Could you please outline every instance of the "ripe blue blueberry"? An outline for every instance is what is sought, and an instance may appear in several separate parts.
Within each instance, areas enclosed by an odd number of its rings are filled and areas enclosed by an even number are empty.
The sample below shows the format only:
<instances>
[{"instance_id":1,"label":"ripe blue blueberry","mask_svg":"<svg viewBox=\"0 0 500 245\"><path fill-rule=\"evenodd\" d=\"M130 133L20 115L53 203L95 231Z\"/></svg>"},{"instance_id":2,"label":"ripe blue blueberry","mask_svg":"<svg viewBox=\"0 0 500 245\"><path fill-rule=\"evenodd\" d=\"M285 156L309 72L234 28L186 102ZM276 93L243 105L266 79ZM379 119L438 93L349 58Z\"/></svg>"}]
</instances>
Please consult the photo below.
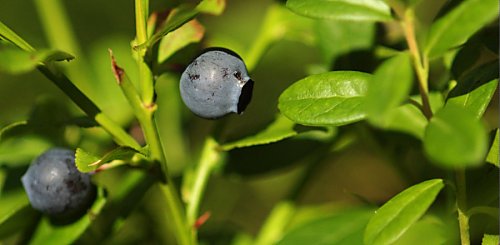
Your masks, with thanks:
<instances>
[{"instance_id":1,"label":"ripe blue blueberry","mask_svg":"<svg viewBox=\"0 0 500 245\"><path fill-rule=\"evenodd\" d=\"M75 165L75 152L71 150L60 148L52 148L34 159L31 164L26 173L22 176L21 180L33 208L38 210L51 216L60 217L66 217L84 213L89 208L95 197L95 187L91 183L89 174L79 172Z\"/></svg>"},{"instance_id":2,"label":"ripe blue blueberry","mask_svg":"<svg viewBox=\"0 0 500 245\"><path fill-rule=\"evenodd\" d=\"M218 48L219 49L209 49L197 57L185 70L182 74L180 81L180 90L181 96L185 104L192 112L201 117L209 119L215 119L231 113L236 113L240 114L244 111L251 99L253 87L253 83L248 74L245 64L239 56L230 50Z\"/></svg>"}]
</instances>

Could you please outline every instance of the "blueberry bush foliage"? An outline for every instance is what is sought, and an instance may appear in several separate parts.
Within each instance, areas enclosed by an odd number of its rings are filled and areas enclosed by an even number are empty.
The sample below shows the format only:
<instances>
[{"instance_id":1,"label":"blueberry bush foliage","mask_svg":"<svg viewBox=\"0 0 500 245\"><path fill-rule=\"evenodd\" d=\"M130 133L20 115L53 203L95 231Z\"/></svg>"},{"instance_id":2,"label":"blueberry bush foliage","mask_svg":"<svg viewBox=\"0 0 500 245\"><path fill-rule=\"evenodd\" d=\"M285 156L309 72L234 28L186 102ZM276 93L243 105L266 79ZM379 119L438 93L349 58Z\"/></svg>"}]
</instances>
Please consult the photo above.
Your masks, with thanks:
<instances>
[{"instance_id":1,"label":"blueberry bush foliage","mask_svg":"<svg viewBox=\"0 0 500 245\"><path fill-rule=\"evenodd\" d=\"M3 244L304 244L498 244L499 157L498 103L498 0L344 0L228 1L221 0L183 1L136 0L132 1L73 1L51 0L17 1L1 0L0 5L0 184L0 239ZM252 101L244 113L213 120L200 119L186 108L179 96L179 75L197 54L209 46L232 49L242 57L255 83ZM76 151L76 164L79 171L91 173L98 190L95 201L84 215L64 224L57 224L31 207L20 180L32 160L51 147L66 147Z\"/></svg>"}]
</instances>

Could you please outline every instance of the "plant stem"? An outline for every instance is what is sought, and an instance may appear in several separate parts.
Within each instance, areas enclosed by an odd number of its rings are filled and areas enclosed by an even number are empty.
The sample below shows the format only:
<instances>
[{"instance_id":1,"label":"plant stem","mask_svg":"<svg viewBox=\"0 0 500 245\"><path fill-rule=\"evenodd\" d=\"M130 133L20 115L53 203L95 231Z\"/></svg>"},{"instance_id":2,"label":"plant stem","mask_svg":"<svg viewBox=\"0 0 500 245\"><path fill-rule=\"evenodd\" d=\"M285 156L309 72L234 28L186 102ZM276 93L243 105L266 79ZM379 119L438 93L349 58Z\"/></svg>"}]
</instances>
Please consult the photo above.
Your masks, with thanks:
<instances>
[{"instance_id":1,"label":"plant stem","mask_svg":"<svg viewBox=\"0 0 500 245\"><path fill-rule=\"evenodd\" d=\"M469 217L466 211L467 207L466 198L467 193L466 192L466 177L464 169L460 169L456 171L456 182L457 194L456 192L457 200L457 206L459 226L461 242L461 245L470 245L469 225L468 220L469 222Z\"/></svg>"},{"instance_id":2,"label":"plant stem","mask_svg":"<svg viewBox=\"0 0 500 245\"><path fill-rule=\"evenodd\" d=\"M414 13L412 9L406 11L403 17L403 23L402 23L405 34L405 37L412 57L414 68L418 78L418 84L419 90L422 100L422 111L425 116L428 119L432 118L432 110L430 106L428 92L428 78L429 68L428 61L426 57L421 55L421 53L419 50L415 34L415 29L414 25L415 19Z\"/></svg>"},{"instance_id":3,"label":"plant stem","mask_svg":"<svg viewBox=\"0 0 500 245\"><path fill-rule=\"evenodd\" d=\"M187 224L184 213L183 206L173 182L170 178L165 155L160 140L156 122L154 116L156 109L156 105L153 100L154 98L154 87L153 74L145 60L146 53L146 49L137 49L136 53L137 62L139 70L139 76L142 95L142 101L132 82L127 88L123 88L123 92L130 97L129 101L131 104L142 127L146 141L149 146L151 160L161 163L162 170L164 177L164 182L159 183L161 189L166 199L166 205L173 222L174 235L178 244L185 245L196 244L190 234L190 228ZM143 44L147 39L147 20L149 13L149 0L135 0L136 28L136 41Z\"/></svg>"},{"instance_id":4,"label":"plant stem","mask_svg":"<svg viewBox=\"0 0 500 245\"><path fill-rule=\"evenodd\" d=\"M200 159L194 174L194 182L192 186L190 191L189 200L187 206L187 219L188 225L193 226L198 216L201 200L209 178L214 168L220 160L220 152L216 151L217 143L213 138L207 138L205 141L200 158Z\"/></svg>"},{"instance_id":5,"label":"plant stem","mask_svg":"<svg viewBox=\"0 0 500 245\"><path fill-rule=\"evenodd\" d=\"M289 222L293 215L295 211L295 205L290 201L282 201L275 206L272 210L265 222L259 233L259 234L254 243L254 245L260 245L275 244L281 237L286 226Z\"/></svg>"},{"instance_id":6,"label":"plant stem","mask_svg":"<svg viewBox=\"0 0 500 245\"><path fill-rule=\"evenodd\" d=\"M145 59L147 49L138 49L133 52L137 52L137 61L139 72L140 85L142 94L142 101L147 105L153 104L154 90L154 85L152 73ZM138 44L144 43L148 40L147 20L149 13L149 0L135 0L136 32L136 40Z\"/></svg>"}]
</instances>

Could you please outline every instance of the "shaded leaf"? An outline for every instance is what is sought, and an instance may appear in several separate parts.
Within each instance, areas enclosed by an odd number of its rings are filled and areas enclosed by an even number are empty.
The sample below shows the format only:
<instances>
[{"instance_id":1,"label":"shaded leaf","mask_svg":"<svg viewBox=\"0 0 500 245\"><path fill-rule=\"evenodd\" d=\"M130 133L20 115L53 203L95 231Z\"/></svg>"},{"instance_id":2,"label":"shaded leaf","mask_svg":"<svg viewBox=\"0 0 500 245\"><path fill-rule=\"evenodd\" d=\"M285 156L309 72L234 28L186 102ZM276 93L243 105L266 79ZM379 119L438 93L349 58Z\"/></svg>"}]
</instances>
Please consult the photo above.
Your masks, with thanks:
<instances>
[{"instance_id":1,"label":"shaded leaf","mask_svg":"<svg viewBox=\"0 0 500 245\"><path fill-rule=\"evenodd\" d=\"M3 59L0 59L0 70L13 74L25 73L33 70L42 63L53 61L61 61L65 60L69 61L75 58L71 55L62 51L52 50L41 50L37 51L27 52L16 47L10 46L0 46L0 55Z\"/></svg>"},{"instance_id":2,"label":"shaded leaf","mask_svg":"<svg viewBox=\"0 0 500 245\"><path fill-rule=\"evenodd\" d=\"M67 225L61 226L56 226L52 225L47 217L42 218L42 219L38 226L30 243L34 245L39 244L71 244L78 239L91 224L95 216L98 215L106 203L107 199L104 192L103 188L98 188L98 194L96 199L89 211L78 220L73 223Z\"/></svg>"},{"instance_id":3,"label":"shaded leaf","mask_svg":"<svg viewBox=\"0 0 500 245\"><path fill-rule=\"evenodd\" d=\"M437 195L444 186L442 179L433 179L415 185L408 188L391 199L376 211L369 221L364 234L364 244L389 244L393 243L405 233L426 211L434 201Z\"/></svg>"},{"instance_id":4,"label":"shaded leaf","mask_svg":"<svg viewBox=\"0 0 500 245\"><path fill-rule=\"evenodd\" d=\"M494 235L484 234L481 245L496 245L500 244L500 242L499 235Z\"/></svg>"},{"instance_id":5,"label":"shaded leaf","mask_svg":"<svg viewBox=\"0 0 500 245\"><path fill-rule=\"evenodd\" d=\"M372 0L368 1L362 0L288 0L286 6L294 12L309 17L342 20L367 21L387 21L392 19L389 6L383 0Z\"/></svg>"},{"instance_id":6,"label":"shaded leaf","mask_svg":"<svg viewBox=\"0 0 500 245\"><path fill-rule=\"evenodd\" d=\"M471 36L487 24L495 19L498 15L498 0L466 0L452 10L444 16L436 21L431 27L429 37L425 49L425 53L431 58L439 56L445 53L449 49L462 44Z\"/></svg>"},{"instance_id":7,"label":"shaded leaf","mask_svg":"<svg viewBox=\"0 0 500 245\"><path fill-rule=\"evenodd\" d=\"M293 128L295 123L291 121L287 118L281 115L279 115L274 122L270 124L267 128L260 132L252 136L247 137L233 142L227 143L221 146L221 149L228 151L235 148L239 148L257 145L267 144L282 140L294 136L298 134Z\"/></svg>"},{"instance_id":8,"label":"shaded leaf","mask_svg":"<svg viewBox=\"0 0 500 245\"><path fill-rule=\"evenodd\" d=\"M103 156L99 158L87 152L80 148L77 148L75 156L75 162L77 167L79 171L84 172L88 172L95 171L99 167L106 163L116 160L128 160L132 158L136 153L143 154L130 147L125 146L121 146L107 153Z\"/></svg>"},{"instance_id":9,"label":"shaded leaf","mask_svg":"<svg viewBox=\"0 0 500 245\"><path fill-rule=\"evenodd\" d=\"M158 62L161 63L166 60L179 50L183 48L192 43L199 42L203 37L205 30L203 26L196 20L191 20L177 29L169 33L161 39L159 46L158 55Z\"/></svg>"},{"instance_id":10,"label":"shaded leaf","mask_svg":"<svg viewBox=\"0 0 500 245\"><path fill-rule=\"evenodd\" d=\"M487 148L487 135L484 126L477 118L467 110L462 107L450 104L438 111L431 120L426 129L424 139L424 150L428 157L434 162L440 166L445 167L464 167L480 165L484 160Z\"/></svg>"},{"instance_id":11,"label":"shaded leaf","mask_svg":"<svg viewBox=\"0 0 500 245\"><path fill-rule=\"evenodd\" d=\"M28 198L23 189L20 189L15 191L7 193L2 193L0 200L0 239L11 235L14 233L23 229L30 224L29 220L35 216L36 212L30 207Z\"/></svg>"},{"instance_id":12,"label":"shaded leaf","mask_svg":"<svg viewBox=\"0 0 500 245\"><path fill-rule=\"evenodd\" d=\"M493 142L486 158L486 161L491 163L498 167L499 167L499 160L500 162L499 153L499 147L500 149L499 140L499 129L497 129L495 135Z\"/></svg>"},{"instance_id":13,"label":"shaded leaf","mask_svg":"<svg viewBox=\"0 0 500 245\"><path fill-rule=\"evenodd\" d=\"M279 98L279 102L278 106L280 110L286 117L299 124L314 126L339 126L355 122L364 119L365 115L364 105L363 104L368 84L372 78L370 74L352 71L335 71L307 77L293 84L283 92Z\"/></svg>"},{"instance_id":14,"label":"shaded leaf","mask_svg":"<svg viewBox=\"0 0 500 245\"><path fill-rule=\"evenodd\" d=\"M226 1L224 0L202 0L197 6L196 8L199 12L204 13L216 15L220 15L224 10L226 5Z\"/></svg>"},{"instance_id":15,"label":"shaded leaf","mask_svg":"<svg viewBox=\"0 0 500 245\"><path fill-rule=\"evenodd\" d=\"M373 81L369 84L365 102L368 120L375 125L387 125L389 112L400 105L409 98L409 93L412 86L413 76L409 53L402 53L389 59L377 68L374 74Z\"/></svg>"},{"instance_id":16,"label":"shaded leaf","mask_svg":"<svg viewBox=\"0 0 500 245\"><path fill-rule=\"evenodd\" d=\"M483 114L490 102L495 92L498 85L498 62L494 62L478 68L462 79L459 80L457 85L450 93L448 97L447 104L452 104L463 107L470 111L477 119L481 118Z\"/></svg>"},{"instance_id":17,"label":"shaded leaf","mask_svg":"<svg viewBox=\"0 0 500 245\"><path fill-rule=\"evenodd\" d=\"M299 245L304 244L323 244L327 245L342 244L363 244L362 238L364 229L370 218L373 214L373 210L369 208L356 208L358 209L347 210L337 214L316 219L301 225L289 231L278 243L280 245L286 245L295 244Z\"/></svg>"}]
</instances>

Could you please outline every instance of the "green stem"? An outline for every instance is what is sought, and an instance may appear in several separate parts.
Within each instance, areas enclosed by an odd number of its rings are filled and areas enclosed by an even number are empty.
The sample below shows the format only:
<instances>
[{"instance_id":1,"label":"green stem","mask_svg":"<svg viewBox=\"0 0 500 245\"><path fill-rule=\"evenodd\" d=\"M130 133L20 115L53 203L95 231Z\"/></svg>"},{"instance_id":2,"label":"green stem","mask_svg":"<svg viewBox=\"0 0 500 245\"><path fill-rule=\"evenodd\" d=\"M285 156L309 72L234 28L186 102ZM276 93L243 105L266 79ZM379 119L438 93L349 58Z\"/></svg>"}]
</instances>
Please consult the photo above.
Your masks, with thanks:
<instances>
[{"instance_id":1,"label":"green stem","mask_svg":"<svg viewBox=\"0 0 500 245\"><path fill-rule=\"evenodd\" d=\"M456 171L456 177L457 199L457 206L459 226L461 242L461 245L470 245L469 224L469 217L466 212L467 208L466 195L467 195L466 190L466 179L465 170L461 169Z\"/></svg>"},{"instance_id":2,"label":"green stem","mask_svg":"<svg viewBox=\"0 0 500 245\"><path fill-rule=\"evenodd\" d=\"M187 220L189 225L193 226L198 217L198 214L202 197L208 182L210 176L214 168L220 160L220 152L216 151L217 143L213 138L207 138L203 147L199 162L195 171L194 176L194 182L191 188L188 202L187 207Z\"/></svg>"},{"instance_id":3,"label":"green stem","mask_svg":"<svg viewBox=\"0 0 500 245\"><path fill-rule=\"evenodd\" d=\"M137 61L139 73L140 84L142 95L142 100L144 104L149 105L153 103L154 91L154 85L152 73L145 59L147 49L136 49ZM135 0L136 27L136 39L137 43L141 44L146 42L148 38L147 24L147 20L149 13L149 0Z\"/></svg>"},{"instance_id":4,"label":"green stem","mask_svg":"<svg viewBox=\"0 0 500 245\"><path fill-rule=\"evenodd\" d=\"M422 107L423 113L426 117L428 119L432 118L433 113L429 102L428 79L429 67L427 58L422 56L419 50L415 34L415 28L414 26L415 18L413 10L409 9L406 12L403 17L403 23L402 23L405 34L405 36L413 61L414 68L417 75L419 91L422 99Z\"/></svg>"},{"instance_id":5,"label":"green stem","mask_svg":"<svg viewBox=\"0 0 500 245\"><path fill-rule=\"evenodd\" d=\"M54 68L46 66L39 66L38 69L59 88L79 107L91 118L93 118L102 128L108 132L119 145L129 146L137 150L140 150L140 146L134 138L128 134L118 125L108 117L84 94L63 74L59 72Z\"/></svg>"}]
</instances>

